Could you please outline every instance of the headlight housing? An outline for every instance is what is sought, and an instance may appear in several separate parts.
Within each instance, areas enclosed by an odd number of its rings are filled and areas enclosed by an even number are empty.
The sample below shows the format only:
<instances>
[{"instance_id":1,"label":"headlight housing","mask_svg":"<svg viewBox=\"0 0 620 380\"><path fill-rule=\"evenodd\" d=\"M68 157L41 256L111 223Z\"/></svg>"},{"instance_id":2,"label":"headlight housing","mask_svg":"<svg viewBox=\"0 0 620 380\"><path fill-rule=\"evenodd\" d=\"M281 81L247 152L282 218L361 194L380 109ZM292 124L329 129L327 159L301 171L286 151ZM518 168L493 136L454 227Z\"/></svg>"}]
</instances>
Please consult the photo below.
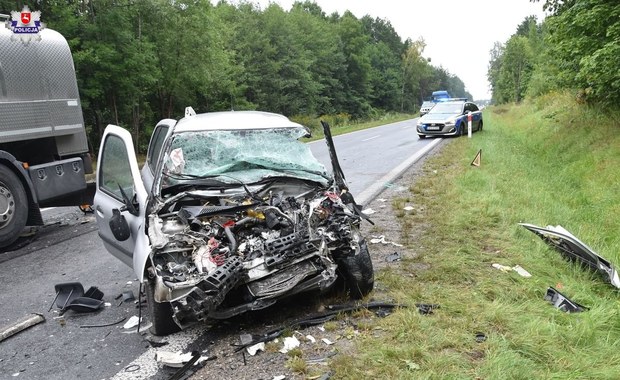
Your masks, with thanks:
<instances>
[{"instance_id":1,"label":"headlight housing","mask_svg":"<svg viewBox=\"0 0 620 380\"><path fill-rule=\"evenodd\" d=\"M454 127L456 123L457 118L456 117L452 117L454 118L451 118L447 120L446 119L445 125L448 126Z\"/></svg>"}]
</instances>

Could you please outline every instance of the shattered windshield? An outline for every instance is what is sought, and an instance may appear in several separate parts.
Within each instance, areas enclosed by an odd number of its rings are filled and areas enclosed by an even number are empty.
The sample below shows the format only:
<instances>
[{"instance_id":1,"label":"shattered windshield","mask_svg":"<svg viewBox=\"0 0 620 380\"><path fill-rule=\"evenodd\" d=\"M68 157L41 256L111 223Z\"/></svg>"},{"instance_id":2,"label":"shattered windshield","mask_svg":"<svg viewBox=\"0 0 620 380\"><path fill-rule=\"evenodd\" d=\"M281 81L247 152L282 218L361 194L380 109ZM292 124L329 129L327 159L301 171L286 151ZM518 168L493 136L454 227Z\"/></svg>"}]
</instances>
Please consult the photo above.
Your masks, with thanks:
<instances>
[{"instance_id":1,"label":"shattered windshield","mask_svg":"<svg viewBox=\"0 0 620 380\"><path fill-rule=\"evenodd\" d=\"M306 131L302 128L280 128L282 129L218 130L176 133L164 159L164 174L167 178L166 185L178 183L184 180L206 178L214 178L219 182L227 184L254 183L266 178L284 176L310 180L326 185L328 184L326 169L312 154L309 147L297 139L305 135Z\"/></svg>"}]
</instances>

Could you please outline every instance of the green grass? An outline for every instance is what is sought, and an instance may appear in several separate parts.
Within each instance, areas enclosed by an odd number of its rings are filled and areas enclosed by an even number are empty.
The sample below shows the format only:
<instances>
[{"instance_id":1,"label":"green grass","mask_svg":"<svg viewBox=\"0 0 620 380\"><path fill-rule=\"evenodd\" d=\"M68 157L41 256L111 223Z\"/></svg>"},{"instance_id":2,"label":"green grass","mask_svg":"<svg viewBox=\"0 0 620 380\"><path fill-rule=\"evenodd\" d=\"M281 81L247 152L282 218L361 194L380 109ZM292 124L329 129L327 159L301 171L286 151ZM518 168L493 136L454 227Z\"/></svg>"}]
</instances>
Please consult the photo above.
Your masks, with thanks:
<instances>
[{"instance_id":1,"label":"green grass","mask_svg":"<svg viewBox=\"0 0 620 380\"><path fill-rule=\"evenodd\" d=\"M337 358L332 364L337 378L452 379L617 379L620 373L620 293L602 277L565 261L539 238L517 224L522 221L539 225L562 225L612 263L620 264L620 190L620 127L618 115L605 116L596 110L574 103L569 95L554 94L523 105L488 108L485 112L485 130L468 138L451 139L445 148L426 162L423 177L410 185L410 193L391 202L395 210L404 202L413 203L420 212L398 215L404 237L412 236L415 226L430 225L420 237L402 240L417 254L415 259L403 262L403 270L412 277L391 269L377 273L377 283L388 289L385 294L374 294L412 305L417 302L437 303L442 306L431 315L420 315L414 307L400 310L376 323L384 334L363 333L358 339L358 355ZM559 285L569 298L591 308L585 313L564 314L543 299L547 287ZM522 278L516 272L504 273L491 267L493 263L513 266L519 264L532 274L532 278ZM482 152L481 167L469 165L480 148ZM487 340L480 344L474 339L477 332L485 333Z\"/></svg>"}]
</instances>

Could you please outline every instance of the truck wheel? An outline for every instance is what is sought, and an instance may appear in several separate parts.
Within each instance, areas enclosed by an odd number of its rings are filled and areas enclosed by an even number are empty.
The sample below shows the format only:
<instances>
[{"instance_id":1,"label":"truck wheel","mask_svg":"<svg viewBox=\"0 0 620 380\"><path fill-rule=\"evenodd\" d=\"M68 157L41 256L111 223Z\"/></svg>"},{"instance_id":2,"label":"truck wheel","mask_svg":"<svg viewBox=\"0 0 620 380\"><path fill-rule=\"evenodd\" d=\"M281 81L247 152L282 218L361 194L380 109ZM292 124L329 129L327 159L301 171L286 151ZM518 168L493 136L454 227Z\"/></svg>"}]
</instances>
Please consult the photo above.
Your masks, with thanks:
<instances>
[{"instance_id":1,"label":"truck wheel","mask_svg":"<svg viewBox=\"0 0 620 380\"><path fill-rule=\"evenodd\" d=\"M0 165L0 247L5 247L13 243L19 236L26 224L28 212L28 200L23 185L15 173L4 165Z\"/></svg>"},{"instance_id":2,"label":"truck wheel","mask_svg":"<svg viewBox=\"0 0 620 380\"><path fill-rule=\"evenodd\" d=\"M175 323L172 317L173 313L171 304L168 302L161 303L155 302L154 297L155 284L154 280L148 279L146 285L147 306L150 320L152 324L150 330L153 335L162 336L171 334L180 331L180 327Z\"/></svg>"},{"instance_id":3,"label":"truck wheel","mask_svg":"<svg viewBox=\"0 0 620 380\"><path fill-rule=\"evenodd\" d=\"M360 241L360 252L356 255L347 256L338 261L338 268L344 279L345 285L352 299L360 299L369 294L372 290L374 286L374 272L370 254L365 240Z\"/></svg>"}]
</instances>

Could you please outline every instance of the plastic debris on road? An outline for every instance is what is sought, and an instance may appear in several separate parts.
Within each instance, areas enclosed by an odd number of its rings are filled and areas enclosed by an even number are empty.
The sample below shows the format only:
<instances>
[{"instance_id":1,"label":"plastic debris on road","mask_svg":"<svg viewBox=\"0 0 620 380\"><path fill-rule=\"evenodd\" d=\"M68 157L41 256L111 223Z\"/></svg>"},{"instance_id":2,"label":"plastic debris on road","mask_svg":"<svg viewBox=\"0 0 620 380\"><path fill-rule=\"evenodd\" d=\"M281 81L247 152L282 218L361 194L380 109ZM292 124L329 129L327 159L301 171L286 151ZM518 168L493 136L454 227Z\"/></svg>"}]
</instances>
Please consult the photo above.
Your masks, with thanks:
<instances>
[{"instance_id":1,"label":"plastic debris on road","mask_svg":"<svg viewBox=\"0 0 620 380\"><path fill-rule=\"evenodd\" d=\"M284 340L283 344L283 348L279 350L279 352L284 353L286 353L291 350L300 346L300 341L295 337L285 337Z\"/></svg>"},{"instance_id":2,"label":"plastic debris on road","mask_svg":"<svg viewBox=\"0 0 620 380\"><path fill-rule=\"evenodd\" d=\"M132 316L123 326L124 329L130 329L139 325L140 319L136 316Z\"/></svg>"}]
</instances>

